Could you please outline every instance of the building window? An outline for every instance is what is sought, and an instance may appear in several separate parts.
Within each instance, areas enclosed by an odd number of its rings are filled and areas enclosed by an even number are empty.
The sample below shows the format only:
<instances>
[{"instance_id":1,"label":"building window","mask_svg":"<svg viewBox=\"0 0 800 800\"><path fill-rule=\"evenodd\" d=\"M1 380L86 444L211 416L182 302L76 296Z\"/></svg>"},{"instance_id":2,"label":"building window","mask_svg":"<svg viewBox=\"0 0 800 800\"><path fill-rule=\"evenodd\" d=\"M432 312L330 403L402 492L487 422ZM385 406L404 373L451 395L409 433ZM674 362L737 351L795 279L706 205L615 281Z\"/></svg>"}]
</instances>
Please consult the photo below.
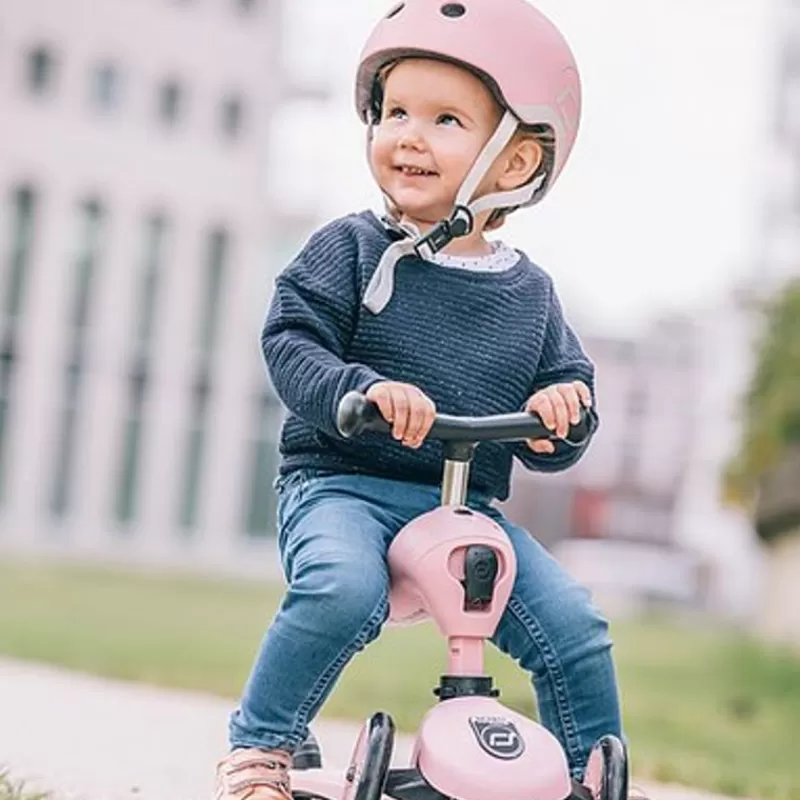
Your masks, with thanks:
<instances>
[{"instance_id":1,"label":"building window","mask_svg":"<svg viewBox=\"0 0 800 800\"><path fill-rule=\"evenodd\" d=\"M208 235L203 294L200 311L199 332L199 363L192 389L192 402L186 443L179 517L181 526L189 531L196 528L198 522L200 493L205 457L208 418L213 388L212 383L212 365L219 329L219 321L226 263L229 255L229 234L224 228L214 228Z\"/></svg>"},{"instance_id":2,"label":"building window","mask_svg":"<svg viewBox=\"0 0 800 800\"><path fill-rule=\"evenodd\" d=\"M11 196L11 207L9 217L11 221L10 247L4 284L2 288L2 313L0 317L0 505L2 505L4 484L6 439L9 428L9 413L17 356L17 323L23 308L25 280L29 265L33 235L36 198L34 191L28 186L15 189Z\"/></svg>"},{"instance_id":3,"label":"building window","mask_svg":"<svg viewBox=\"0 0 800 800\"><path fill-rule=\"evenodd\" d=\"M220 110L220 120L221 130L225 138L230 139L236 139L240 134L242 126L243 110L242 100L238 96L230 95L223 99Z\"/></svg>"},{"instance_id":4,"label":"building window","mask_svg":"<svg viewBox=\"0 0 800 800\"><path fill-rule=\"evenodd\" d=\"M55 516L64 517L70 509L72 498L72 480L85 366L86 336L91 307L95 274L99 263L104 212L98 201L92 199L81 204L79 211L80 221L80 239L75 268L75 287L71 305L70 322L68 334L69 350L64 377L61 417L50 497L50 509Z\"/></svg>"},{"instance_id":5,"label":"building window","mask_svg":"<svg viewBox=\"0 0 800 800\"><path fill-rule=\"evenodd\" d=\"M146 402L150 384L150 368L155 316L163 266L168 223L162 214L154 214L145 221L144 234L144 250L140 268L136 328L133 339L133 356L128 379L128 413L124 423L114 509L117 522L127 524L136 518L139 498L141 456Z\"/></svg>"},{"instance_id":6,"label":"building window","mask_svg":"<svg viewBox=\"0 0 800 800\"><path fill-rule=\"evenodd\" d=\"M101 111L111 111L119 106L121 90L121 77L118 69L114 64L104 63L95 66L91 71L90 82L90 99L92 106Z\"/></svg>"},{"instance_id":7,"label":"building window","mask_svg":"<svg viewBox=\"0 0 800 800\"><path fill-rule=\"evenodd\" d=\"M172 126L177 124L183 111L183 106L185 103L183 90L177 81L171 80L166 82L159 88L158 99L158 115L160 119L165 125Z\"/></svg>"},{"instance_id":8,"label":"building window","mask_svg":"<svg viewBox=\"0 0 800 800\"><path fill-rule=\"evenodd\" d=\"M11 206L11 246L8 261L8 267L6 280L2 295L3 301L3 316L14 319L21 313L26 279L30 258L35 208L35 195L31 187L22 187L13 192Z\"/></svg>"},{"instance_id":9,"label":"building window","mask_svg":"<svg viewBox=\"0 0 800 800\"><path fill-rule=\"evenodd\" d=\"M218 336L219 322L225 266L228 255L229 243L227 232L221 228L210 231L208 242L208 253L205 269L203 298L200 317L199 340L204 359L210 359L213 354Z\"/></svg>"},{"instance_id":10,"label":"building window","mask_svg":"<svg viewBox=\"0 0 800 800\"><path fill-rule=\"evenodd\" d=\"M184 455L183 476L183 484L180 499L179 523L187 531L194 530L198 525L200 491L205 458L208 414L211 396L211 381L208 369L201 367L198 371L192 390L192 400L189 425L187 432Z\"/></svg>"},{"instance_id":11,"label":"building window","mask_svg":"<svg viewBox=\"0 0 800 800\"><path fill-rule=\"evenodd\" d=\"M84 329L88 326L91 309L92 292L100 244L101 227L103 220L103 213L101 207L97 201L91 200L81 205L82 227L82 240L76 265L76 276L75 293L73 297L71 320L75 331L83 335Z\"/></svg>"},{"instance_id":12,"label":"building window","mask_svg":"<svg viewBox=\"0 0 800 800\"><path fill-rule=\"evenodd\" d=\"M155 324L155 316L160 285L162 277L165 243L168 231L168 223L163 215L155 214L146 220L145 231L145 246L139 285L137 327L135 340L139 348L150 352Z\"/></svg>"},{"instance_id":13,"label":"building window","mask_svg":"<svg viewBox=\"0 0 800 800\"><path fill-rule=\"evenodd\" d=\"M16 350L15 346L14 329L10 325L2 331L2 338L0 338L0 508L4 502L5 472L5 445L9 426L8 422L12 388L14 376Z\"/></svg>"},{"instance_id":14,"label":"building window","mask_svg":"<svg viewBox=\"0 0 800 800\"><path fill-rule=\"evenodd\" d=\"M55 59L53 54L46 46L38 46L29 51L27 58L27 68L26 79L29 90L32 94L41 95L47 92L53 85L55 78Z\"/></svg>"},{"instance_id":15,"label":"building window","mask_svg":"<svg viewBox=\"0 0 800 800\"><path fill-rule=\"evenodd\" d=\"M273 485L278 469L278 442L283 413L283 409L277 397L270 390L265 390L256 396L253 437L251 441L248 495L246 499L244 529L252 537L274 536L276 527L276 493Z\"/></svg>"},{"instance_id":16,"label":"building window","mask_svg":"<svg viewBox=\"0 0 800 800\"><path fill-rule=\"evenodd\" d=\"M148 386L147 364L143 362L134 366L129 376L129 413L124 422L120 462L117 474L117 482L114 509L117 522L125 526L135 519L138 509L143 418L142 409Z\"/></svg>"}]
</instances>

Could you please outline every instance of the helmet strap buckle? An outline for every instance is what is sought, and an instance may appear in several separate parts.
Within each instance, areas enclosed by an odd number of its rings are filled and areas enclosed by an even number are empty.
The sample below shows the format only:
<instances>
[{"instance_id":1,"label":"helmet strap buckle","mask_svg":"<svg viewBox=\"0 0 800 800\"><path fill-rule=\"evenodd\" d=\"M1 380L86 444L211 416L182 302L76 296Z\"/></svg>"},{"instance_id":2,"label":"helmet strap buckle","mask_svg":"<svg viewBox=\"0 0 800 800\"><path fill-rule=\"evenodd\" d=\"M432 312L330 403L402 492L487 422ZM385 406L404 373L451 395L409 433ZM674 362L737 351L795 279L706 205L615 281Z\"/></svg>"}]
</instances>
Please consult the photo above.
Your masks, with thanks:
<instances>
[{"instance_id":1,"label":"helmet strap buckle","mask_svg":"<svg viewBox=\"0 0 800 800\"><path fill-rule=\"evenodd\" d=\"M414 248L417 255L422 258L427 258L440 251L450 243L453 239L465 236L471 233L474 228L474 216L468 207L456 204L449 218L438 223L426 234L417 241Z\"/></svg>"}]
</instances>

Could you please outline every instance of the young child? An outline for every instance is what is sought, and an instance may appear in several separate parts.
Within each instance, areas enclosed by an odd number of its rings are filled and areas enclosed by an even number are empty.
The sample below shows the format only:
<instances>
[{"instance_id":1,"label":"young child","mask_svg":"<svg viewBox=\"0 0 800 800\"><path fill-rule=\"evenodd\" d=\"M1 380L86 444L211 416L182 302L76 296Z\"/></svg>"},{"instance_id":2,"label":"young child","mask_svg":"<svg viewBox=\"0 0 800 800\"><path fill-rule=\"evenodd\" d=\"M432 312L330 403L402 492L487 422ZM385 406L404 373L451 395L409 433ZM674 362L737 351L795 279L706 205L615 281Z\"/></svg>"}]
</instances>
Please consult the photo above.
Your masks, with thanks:
<instances>
[{"instance_id":1,"label":"young child","mask_svg":"<svg viewBox=\"0 0 800 800\"><path fill-rule=\"evenodd\" d=\"M515 209L538 202L554 184L575 142L580 113L580 84L573 56L556 28L524 0L405 0L380 20L365 48L357 75L357 109L368 126L369 166L386 200L386 216L363 212L334 221L316 233L279 278L261 339L273 384L289 411L282 433L277 540L289 590L267 632L229 730L231 751L217 767L217 800L286 800L290 795L287 772L293 753L351 657L377 636L388 613L387 549L402 526L438 504L442 446L424 441L436 411L477 416L529 409L560 437L592 402L593 367L565 320L550 277L518 250L484 237ZM477 449L467 502L499 523L511 538L519 564L512 597L492 642L531 674L542 722L562 742L574 778L580 780L592 745L604 734L621 735L620 710L607 626L584 589L573 582L533 537L504 518L490 503L507 497L513 458L533 470L552 472L570 467L583 449L543 440L524 443L484 443ZM339 400L350 390L364 391L392 424L393 439L371 433L347 441L336 432L335 417Z\"/></svg>"}]
</instances>

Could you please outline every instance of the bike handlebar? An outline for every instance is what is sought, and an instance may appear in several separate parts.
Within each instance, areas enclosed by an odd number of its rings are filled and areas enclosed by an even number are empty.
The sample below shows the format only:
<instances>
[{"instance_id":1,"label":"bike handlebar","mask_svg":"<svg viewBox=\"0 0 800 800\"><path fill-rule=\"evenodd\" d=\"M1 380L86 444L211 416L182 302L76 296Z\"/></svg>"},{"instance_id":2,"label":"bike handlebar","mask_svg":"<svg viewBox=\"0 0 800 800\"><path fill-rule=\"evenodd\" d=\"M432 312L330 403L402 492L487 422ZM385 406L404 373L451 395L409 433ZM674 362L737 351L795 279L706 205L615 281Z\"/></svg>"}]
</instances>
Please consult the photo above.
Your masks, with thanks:
<instances>
[{"instance_id":1,"label":"bike handlebar","mask_svg":"<svg viewBox=\"0 0 800 800\"><path fill-rule=\"evenodd\" d=\"M574 447L579 447L588 439L596 426L596 416L591 409L581 409L581 422L570 427L567 437L561 439L545 426L537 414L526 412L519 412L481 417L459 416L437 414L427 438L460 443L476 443L482 441L520 441L528 439L545 439L564 442ZM377 406L356 390L346 394L341 400L337 414L337 428L343 437L351 438L367 431L389 433L392 426L382 416Z\"/></svg>"}]
</instances>

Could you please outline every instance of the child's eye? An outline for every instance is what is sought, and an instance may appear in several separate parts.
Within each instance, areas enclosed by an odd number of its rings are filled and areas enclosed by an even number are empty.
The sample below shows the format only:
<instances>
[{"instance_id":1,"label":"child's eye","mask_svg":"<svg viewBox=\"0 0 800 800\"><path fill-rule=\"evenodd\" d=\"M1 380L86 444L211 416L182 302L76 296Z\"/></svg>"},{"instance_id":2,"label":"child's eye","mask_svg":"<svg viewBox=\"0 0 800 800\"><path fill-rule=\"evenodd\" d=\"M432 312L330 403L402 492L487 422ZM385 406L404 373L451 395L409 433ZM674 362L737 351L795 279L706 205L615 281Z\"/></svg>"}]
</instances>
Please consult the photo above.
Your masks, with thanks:
<instances>
[{"instance_id":1,"label":"child's eye","mask_svg":"<svg viewBox=\"0 0 800 800\"><path fill-rule=\"evenodd\" d=\"M463 128L461 121L454 115L449 113L445 113L440 115L437 119L437 124L442 124L448 126L455 125Z\"/></svg>"},{"instance_id":2,"label":"child's eye","mask_svg":"<svg viewBox=\"0 0 800 800\"><path fill-rule=\"evenodd\" d=\"M404 119L407 115L404 109L396 106L389 109L386 114L386 119Z\"/></svg>"}]
</instances>

